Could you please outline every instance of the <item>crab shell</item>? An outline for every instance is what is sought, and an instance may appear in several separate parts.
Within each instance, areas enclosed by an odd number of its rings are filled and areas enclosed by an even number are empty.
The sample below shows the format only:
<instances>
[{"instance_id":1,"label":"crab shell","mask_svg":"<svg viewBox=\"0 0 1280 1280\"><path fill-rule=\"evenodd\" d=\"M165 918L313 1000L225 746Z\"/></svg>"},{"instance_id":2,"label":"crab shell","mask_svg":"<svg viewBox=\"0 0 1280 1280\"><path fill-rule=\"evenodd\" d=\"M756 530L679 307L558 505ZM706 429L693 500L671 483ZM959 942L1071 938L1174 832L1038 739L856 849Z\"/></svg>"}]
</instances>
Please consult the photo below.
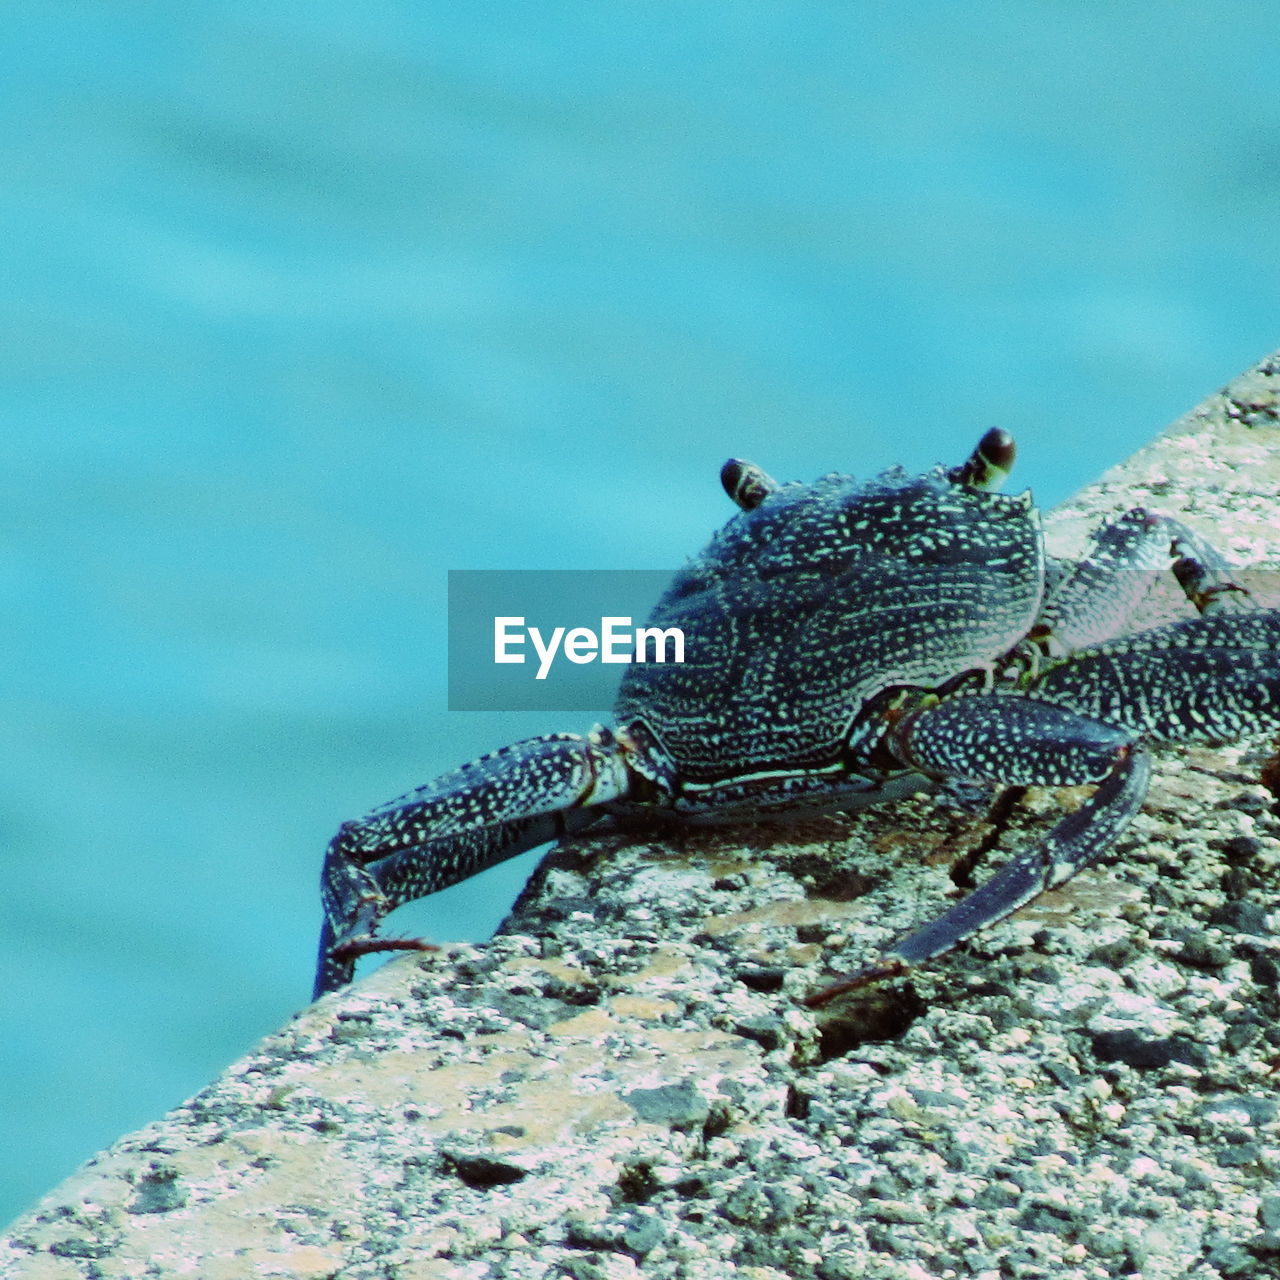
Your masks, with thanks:
<instances>
[{"instance_id":1,"label":"crab shell","mask_svg":"<svg viewBox=\"0 0 1280 1280\"><path fill-rule=\"evenodd\" d=\"M642 724L668 753L681 779L706 783L770 771L800 773L846 761L853 726L870 701L893 686L936 688L965 672L988 667L1020 642L1036 620L1046 582L1041 518L1028 493L1011 496L967 486L941 467L920 476L895 468L868 482L833 473L809 485L786 484L731 520L675 578L653 611L649 626L682 628L686 638L684 664L633 663L626 669L616 706L617 724Z\"/></svg>"}]
</instances>

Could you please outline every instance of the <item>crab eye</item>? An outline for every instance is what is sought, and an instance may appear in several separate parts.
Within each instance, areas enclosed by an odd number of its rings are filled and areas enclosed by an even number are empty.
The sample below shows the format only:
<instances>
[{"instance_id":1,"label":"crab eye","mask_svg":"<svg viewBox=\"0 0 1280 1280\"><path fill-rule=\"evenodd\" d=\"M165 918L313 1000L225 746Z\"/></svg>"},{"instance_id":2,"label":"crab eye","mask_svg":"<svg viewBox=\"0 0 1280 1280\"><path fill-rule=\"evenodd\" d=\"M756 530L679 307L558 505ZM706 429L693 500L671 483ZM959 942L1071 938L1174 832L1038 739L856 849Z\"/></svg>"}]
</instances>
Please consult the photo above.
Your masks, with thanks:
<instances>
[{"instance_id":1,"label":"crab eye","mask_svg":"<svg viewBox=\"0 0 1280 1280\"><path fill-rule=\"evenodd\" d=\"M984 434L967 460L959 466L951 469L948 475L953 482L977 489L996 489L1001 485L1011 470L1016 453L1016 447L1012 435L999 428L993 428Z\"/></svg>"},{"instance_id":2,"label":"crab eye","mask_svg":"<svg viewBox=\"0 0 1280 1280\"><path fill-rule=\"evenodd\" d=\"M721 469L720 477L722 485L730 498L744 510L752 510L780 486L776 481L755 464L737 459L729 459Z\"/></svg>"}]
</instances>

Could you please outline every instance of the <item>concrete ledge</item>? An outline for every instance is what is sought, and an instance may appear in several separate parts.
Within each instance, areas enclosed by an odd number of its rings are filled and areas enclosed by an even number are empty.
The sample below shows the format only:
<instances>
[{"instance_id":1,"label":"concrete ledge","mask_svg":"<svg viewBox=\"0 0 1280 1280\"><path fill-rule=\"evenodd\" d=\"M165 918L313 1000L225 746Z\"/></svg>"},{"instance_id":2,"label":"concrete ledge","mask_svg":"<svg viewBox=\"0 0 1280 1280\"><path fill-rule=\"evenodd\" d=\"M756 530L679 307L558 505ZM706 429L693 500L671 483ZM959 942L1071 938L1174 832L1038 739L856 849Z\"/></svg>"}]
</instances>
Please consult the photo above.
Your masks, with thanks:
<instances>
[{"instance_id":1,"label":"concrete ledge","mask_svg":"<svg viewBox=\"0 0 1280 1280\"><path fill-rule=\"evenodd\" d=\"M564 844L548 859L492 943L402 959L307 1009L172 1114L105 1150L13 1224L0 1245L0 1275L58 1280L186 1276L440 1280L785 1277L1244 1277L1280 1271L1280 943L1272 910L1280 877L1280 823L1267 742L1165 752L1148 804L1106 863L874 1001L815 1020L796 998L938 906L951 890L946 868L988 832L983 823L913 799L871 814L672 838L614 833ZM1280 354L1249 371L1055 513L1057 546L1077 545L1098 517L1142 502L1181 514L1243 562L1276 564L1280 528ZM1017 844L1078 795L1033 791L1011 840Z\"/></svg>"}]
</instances>

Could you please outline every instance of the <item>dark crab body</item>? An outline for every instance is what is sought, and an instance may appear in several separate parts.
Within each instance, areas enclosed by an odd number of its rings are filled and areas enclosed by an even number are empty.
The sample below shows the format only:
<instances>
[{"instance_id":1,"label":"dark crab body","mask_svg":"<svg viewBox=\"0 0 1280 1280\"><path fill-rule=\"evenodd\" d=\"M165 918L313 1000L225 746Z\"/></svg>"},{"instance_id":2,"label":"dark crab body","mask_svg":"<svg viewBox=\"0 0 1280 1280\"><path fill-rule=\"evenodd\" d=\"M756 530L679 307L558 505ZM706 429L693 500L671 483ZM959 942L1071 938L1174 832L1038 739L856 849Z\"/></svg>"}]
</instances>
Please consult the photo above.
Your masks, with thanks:
<instances>
[{"instance_id":1,"label":"dark crab body","mask_svg":"<svg viewBox=\"0 0 1280 1280\"><path fill-rule=\"evenodd\" d=\"M624 675L616 708L618 725L644 727L675 766L674 805L680 811L721 813L734 802L785 803L786 794L823 793L836 778L849 790L875 792L884 780L850 749L878 729L876 698L897 686L934 690L960 674L989 666L1025 637L1038 612L1044 586L1044 558L1039 516L1026 497L1009 497L957 482L942 469L919 477L895 470L866 483L834 474L809 485L776 486L754 469L732 461L725 468L726 487L738 494L745 476L750 481L749 504L674 580L652 614L651 626L680 627L688 639L688 660L682 665L633 664Z\"/></svg>"},{"instance_id":2,"label":"dark crab body","mask_svg":"<svg viewBox=\"0 0 1280 1280\"><path fill-rule=\"evenodd\" d=\"M992 430L963 465L912 476L897 468L867 482L832 474L810 485L779 485L750 463L728 462L721 481L742 510L672 582L649 622L686 632L686 662L629 666L616 703L617 729L541 737L498 750L344 826L328 848L322 884L325 911L315 993L349 982L360 954L427 944L376 937L376 926L392 908L467 878L490 865L612 813L656 812L677 820L702 821L820 806L844 810L939 785L1097 785L1091 799L943 915L889 947L875 964L811 997L813 1003L942 953L1080 870L1102 852L1140 807L1149 775L1148 741L1222 741L1280 724L1280 611L1257 609L1211 546L1176 520L1137 508L1100 529L1079 565L1048 561L1032 499L993 492L1013 461L1012 440ZM1199 616L1120 639L1158 570L1172 570Z\"/></svg>"}]
</instances>

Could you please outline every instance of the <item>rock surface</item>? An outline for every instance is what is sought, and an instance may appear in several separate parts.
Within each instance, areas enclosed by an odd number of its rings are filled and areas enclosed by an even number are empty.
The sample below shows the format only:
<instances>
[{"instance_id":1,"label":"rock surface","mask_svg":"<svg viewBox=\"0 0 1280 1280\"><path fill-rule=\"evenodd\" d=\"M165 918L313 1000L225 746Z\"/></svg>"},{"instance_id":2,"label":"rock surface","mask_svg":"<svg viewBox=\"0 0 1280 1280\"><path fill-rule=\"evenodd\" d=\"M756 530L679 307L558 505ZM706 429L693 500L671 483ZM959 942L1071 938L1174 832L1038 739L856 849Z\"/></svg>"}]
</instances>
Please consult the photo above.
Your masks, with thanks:
<instances>
[{"instance_id":1,"label":"rock surface","mask_svg":"<svg viewBox=\"0 0 1280 1280\"><path fill-rule=\"evenodd\" d=\"M947 869L991 832L985 823L919 798L864 815L695 835L614 832L564 844L550 856L493 942L403 958L304 1011L179 1109L100 1154L13 1224L0 1247L0 1275L62 1280L187 1276L430 1280L855 1277L1237 1277L1280 1274L1280 942L1272 909L1280 876L1279 771L1264 739L1230 748L1164 751L1147 805L1102 865L870 1002L815 1018L796 999L938 907L954 891ZM1280 355L1251 370L1055 514L1055 545L1075 548L1097 519L1141 502L1183 515L1243 564L1273 563L1280 539ZM1077 794L1031 792L1000 847L1023 841Z\"/></svg>"}]
</instances>

